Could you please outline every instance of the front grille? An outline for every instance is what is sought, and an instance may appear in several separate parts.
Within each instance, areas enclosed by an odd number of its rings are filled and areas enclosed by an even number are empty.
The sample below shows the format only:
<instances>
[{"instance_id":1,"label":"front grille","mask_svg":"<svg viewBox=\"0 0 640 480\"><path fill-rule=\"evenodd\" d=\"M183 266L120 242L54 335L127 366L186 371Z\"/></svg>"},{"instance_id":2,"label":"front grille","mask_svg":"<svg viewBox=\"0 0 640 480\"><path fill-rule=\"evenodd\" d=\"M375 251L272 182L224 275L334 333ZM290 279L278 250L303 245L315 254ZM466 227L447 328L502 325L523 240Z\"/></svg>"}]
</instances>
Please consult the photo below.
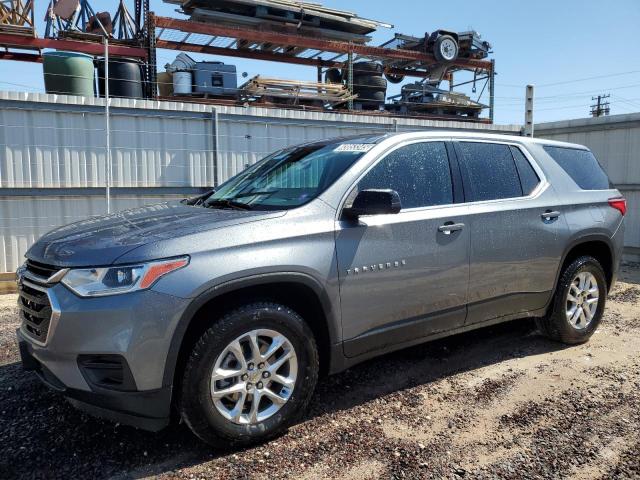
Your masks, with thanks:
<instances>
[{"instance_id":1,"label":"front grille","mask_svg":"<svg viewBox=\"0 0 640 480\"><path fill-rule=\"evenodd\" d=\"M27 271L45 280L49 278L61 269L58 267L41 263L30 260L27 260L25 265Z\"/></svg>"},{"instance_id":2,"label":"front grille","mask_svg":"<svg viewBox=\"0 0 640 480\"><path fill-rule=\"evenodd\" d=\"M20 317L22 321L22 330L32 338L42 343L46 342L48 332L52 313L52 310L47 293L23 283L18 285L18 292L19 296L18 303Z\"/></svg>"}]
</instances>

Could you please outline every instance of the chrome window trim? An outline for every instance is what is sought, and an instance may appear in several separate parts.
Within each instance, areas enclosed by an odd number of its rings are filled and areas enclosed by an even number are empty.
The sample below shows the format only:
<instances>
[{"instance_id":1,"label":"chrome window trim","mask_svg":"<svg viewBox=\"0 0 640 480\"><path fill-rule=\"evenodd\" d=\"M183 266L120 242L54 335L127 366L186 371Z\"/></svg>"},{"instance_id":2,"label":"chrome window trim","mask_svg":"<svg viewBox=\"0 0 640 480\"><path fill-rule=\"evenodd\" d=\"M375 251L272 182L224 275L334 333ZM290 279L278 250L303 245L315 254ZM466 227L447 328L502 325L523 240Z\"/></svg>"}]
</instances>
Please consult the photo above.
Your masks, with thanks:
<instances>
[{"instance_id":1,"label":"chrome window trim","mask_svg":"<svg viewBox=\"0 0 640 480\"><path fill-rule=\"evenodd\" d=\"M393 152L403 147L418 143L428 143L437 142L445 144L446 149L446 142L450 141L449 137L427 137L425 138L415 138L407 139L389 146L387 149L380 153L376 159L365 169L349 187L343 195L339 203L339 207L336 211L336 221L339 221L347 199L353 190L362 179L377 165ZM441 208L453 207L463 205L460 203L453 203L449 204L435 205L421 207L417 207L402 209L397 215L401 215L404 213ZM373 217L379 215L372 215L366 217Z\"/></svg>"},{"instance_id":2,"label":"chrome window trim","mask_svg":"<svg viewBox=\"0 0 640 480\"><path fill-rule=\"evenodd\" d=\"M539 178L539 182L535 189L527 196L510 197L506 198L468 202L455 203L403 209L396 215L401 215L407 213L426 211L430 211L435 209L450 208L464 206L489 205L501 202L524 201L535 199L540 196L549 188L550 184L545 174L524 144L508 140L502 141L495 139L481 139L461 137L426 137L408 139L392 145L382 152L378 157L350 186L339 202L339 207L336 211L336 221L339 221L347 199L350 194L364 176L389 154L396 150L405 146L417 143L440 142L458 142L481 143L488 143L515 147L521 151ZM378 215L365 216L368 217L377 217Z\"/></svg>"},{"instance_id":3,"label":"chrome window trim","mask_svg":"<svg viewBox=\"0 0 640 480\"><path fill-rule=\"evenodd\" d=\"M546 176L527 148L523 144L512 141L501 141L495 140L459 138L453 137L451 141L455 142L478 143L487 143L501 145L511 146L519 148L538 176L540 181L536 187L529 195L488 200L484 200L469 202L466 201L462 204L471 206L489 204L493 204L501 202L524 201L531 200L537 198L549 188L550 184Z\"/></svg>"}]
</instances>

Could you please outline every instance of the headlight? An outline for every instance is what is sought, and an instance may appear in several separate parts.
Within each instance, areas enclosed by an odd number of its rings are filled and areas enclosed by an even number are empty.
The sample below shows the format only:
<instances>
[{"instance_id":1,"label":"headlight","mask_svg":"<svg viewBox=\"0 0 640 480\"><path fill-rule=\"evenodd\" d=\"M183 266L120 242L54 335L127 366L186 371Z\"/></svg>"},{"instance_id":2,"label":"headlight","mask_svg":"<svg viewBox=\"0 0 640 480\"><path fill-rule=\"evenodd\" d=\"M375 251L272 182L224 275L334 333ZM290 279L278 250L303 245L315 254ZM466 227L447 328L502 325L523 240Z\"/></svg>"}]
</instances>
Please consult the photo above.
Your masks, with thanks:
<instances>
[{"instance_id":1,"label":"headlight","mask_svg":"<svg viewBox=\"0 0 640 480\"><path fill-rule=\"evenodd\" d=\"M71 269L63 278L61 282L79 296L86 297L93 297L120 294L150 288L160 277L185 266L189 263L189 257L182 257L168 260L158 261L134 265L79 269Z\"/></svg>"}]
</instances>

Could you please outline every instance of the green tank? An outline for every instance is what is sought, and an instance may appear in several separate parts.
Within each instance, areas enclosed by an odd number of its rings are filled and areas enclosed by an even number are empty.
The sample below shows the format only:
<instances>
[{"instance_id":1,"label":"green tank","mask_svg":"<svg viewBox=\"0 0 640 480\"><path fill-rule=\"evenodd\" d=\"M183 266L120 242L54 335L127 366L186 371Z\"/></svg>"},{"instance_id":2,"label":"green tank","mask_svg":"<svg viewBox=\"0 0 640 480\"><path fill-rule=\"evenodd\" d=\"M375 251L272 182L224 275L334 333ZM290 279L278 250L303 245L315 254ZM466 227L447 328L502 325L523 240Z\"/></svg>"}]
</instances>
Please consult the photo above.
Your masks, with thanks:
<instances>
[{"instance_id":1,"label":"green tank","mask_svg":"<svg viewBox=\"0 0 640 480\"><path fill-rule=\"evenodd\" d=\"M88 55L73 52L54 51L43 53L43 66L45 89L47 93L62 94L84 96L95 96L94 69L93 57Z\"/></svg>"}]
</instances>

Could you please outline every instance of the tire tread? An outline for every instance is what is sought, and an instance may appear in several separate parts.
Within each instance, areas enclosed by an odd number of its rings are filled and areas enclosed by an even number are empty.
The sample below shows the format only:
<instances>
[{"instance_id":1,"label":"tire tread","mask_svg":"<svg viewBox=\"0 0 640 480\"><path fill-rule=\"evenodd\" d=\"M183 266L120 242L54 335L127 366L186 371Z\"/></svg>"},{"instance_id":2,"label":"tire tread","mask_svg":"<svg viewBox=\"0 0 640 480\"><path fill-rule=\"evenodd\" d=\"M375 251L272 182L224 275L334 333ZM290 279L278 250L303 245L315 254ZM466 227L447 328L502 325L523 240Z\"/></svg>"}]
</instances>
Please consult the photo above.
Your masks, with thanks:
<instances>
[{"instance_id":1,"label":"tire tread","mask_svg":"<svg viewBox=\"0 0 640 480\"><path fill-rule=\"evenodd\" d=\"M566 344L578 344L586 342L595 330L600 322L606 299L606 295L601 296L602 308L599 307L600 314L596 312L596 317L583 333L579 334L568 325L565 312L565 303L564 292L568 285L573 279L578 270L585 266L590 264L599 274L599 283L606 280L603 268L596 258L588 255L584 255L577 258L564 268L561 274L556 287L548 313L543 317L536 319L536 324L541 333L551 339Z\"/></svg>"},{"instance_id":2,"label":"tire tread","mask_svg":"<svg viewBox=\"0 0 640 480\"><path fill-rule=\"evenodd\" d=\"M311 331L301 316L287 306L272 302L252 302L229 311L216 320L202 335L195 344L185 366L183 376L182 389L179 396L178 409L180 416L195 435L207 443L217 448L225 449L248 445L269 440L273 438L296 421L305 411L312 397L311 393L302 396L302 400L294 414L288 418L276 429L271 432L261 435L258 439L249 434L231 436L219 431L214 432L204 416L193 414L193 409L197 407L193 398L187 398L185 386L193 385L199 381L197 367L198 360L202 353L217 343L218 339L223 338L231 331L237 327L238 317L253 313L257 316L256 311L268 311L275 310L286 313L290 318L298 322L309 342L311 350L308 355L312 362L310 370L312 376L307 379L307 385L313 390L318 379L319 365L319 359L317 345Z\"/></svg>"}]
</instances>

